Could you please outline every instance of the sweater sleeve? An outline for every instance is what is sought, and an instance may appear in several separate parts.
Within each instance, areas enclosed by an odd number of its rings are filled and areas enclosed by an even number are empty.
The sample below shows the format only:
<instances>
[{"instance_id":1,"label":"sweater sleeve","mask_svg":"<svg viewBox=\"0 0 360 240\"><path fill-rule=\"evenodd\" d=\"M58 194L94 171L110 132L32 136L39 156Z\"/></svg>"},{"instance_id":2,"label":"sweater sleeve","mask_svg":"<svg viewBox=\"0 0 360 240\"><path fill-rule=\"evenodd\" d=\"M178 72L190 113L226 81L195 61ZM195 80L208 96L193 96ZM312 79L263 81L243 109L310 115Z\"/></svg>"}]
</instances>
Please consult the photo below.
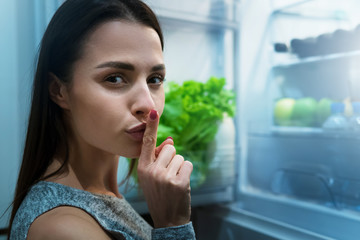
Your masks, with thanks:
<instances>
[{"instance_id":1,"label":"sweater sleeve","mask_svg":"<svg viewBox=\"0 0 360 240\"><path fill-rule=\"evenodd\" d=\"M152 240L174 240L172 239L181 240L195 240L195 234L192 222L189 222L188 224L172 227L162 228L158 228L152 229Z\"/></svg>"}]
</instances>

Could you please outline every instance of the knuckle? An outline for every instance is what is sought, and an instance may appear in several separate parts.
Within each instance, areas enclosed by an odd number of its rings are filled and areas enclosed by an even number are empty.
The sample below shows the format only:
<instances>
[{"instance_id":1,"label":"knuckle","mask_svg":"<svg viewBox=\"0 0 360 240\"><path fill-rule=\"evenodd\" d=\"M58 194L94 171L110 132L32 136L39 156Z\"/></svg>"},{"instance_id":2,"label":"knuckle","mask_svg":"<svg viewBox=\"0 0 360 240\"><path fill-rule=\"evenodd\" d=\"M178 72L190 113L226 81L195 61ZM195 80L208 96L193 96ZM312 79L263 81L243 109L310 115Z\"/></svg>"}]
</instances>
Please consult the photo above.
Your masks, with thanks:
<instances>
[{"instance_id":1,"label":"knuckle","mask_svg":"<svg viewBox=\"0 0 360 240\"><path fill-rule=\"evenodd\" d=\"M165 182L169 185L172 186L176 184L174 181L173 177L169 174L167 174L164 178Z\"/></svg>"},{"instance_id":2,"label":"knuckle","mask_svg":"<svg viewBox=\"0 0 360 240\"><path fill-rule=\"evenodd\" d=\"M184 158L180 155L175 155L175 156L172 161L173 161L175 166L178 168L177 171L178 173L180 170L183 166L184 162Z\"/></svg>"},{"instance_id":3,"label":"knuckle","mask_svg":"<svg viewBox=\"0 0 360 240\"><path fill-rule=\"evenodd\" d=\"M181 187L182 191L186 193L190 192L190 180L188 179L183 181L182 180L182 184Z\"/></svg>"},{"instance_id":4,"label":"knuckle","mask_svg":"<svg viewBox=\"0 0 360 240\"><path fill-rule=\"evenodd\" d=\"M176 156L175 154L175 158L179 160L180 161L184 162L184 157L181 155L177 154Z\"/></svg>"},{"instance_id":5,"label":"knuckle","mask_svg":"<svg viewBox=\"0 0 360 240\"><path fill-rule=\"evenodd\" d=\"M148 146L152 146L152 145L156 144L156 138L154 136L150 135L145 135L143 138L143 144Z\"/></svg>"},{"instance_id":6,"label":"knuckle","mask_svg":"<svg viewBox=\"0 0 360 240\"><path fill-rule=\"evenodd\" d=\"M175 153L176 151L175 147L174 146L170 144L167 144L162 148L168 152Z\"/></svg>"},{"instance_id":7,"label":"knuckle","mask_svg":"<svg viewBox=\"0 0 360 240\"><path fill-rule=\"evenodd\" d=\"M194 170L193 169L193 164L189 161L185 160L187 161L184 161L184 165L189 168L190 171Z\"/></svg>"},{"instance_id":8,"label":"knuckle","mask_svg":"<svg viewBox=\"0 0 360 240\"><path fill-rule=\"evenodd\" d=\"M181 190L182 187L179 180L175 178L171 178L168 182L170 186L174 189L179 190Z\"/></svg>"}]
</instances>

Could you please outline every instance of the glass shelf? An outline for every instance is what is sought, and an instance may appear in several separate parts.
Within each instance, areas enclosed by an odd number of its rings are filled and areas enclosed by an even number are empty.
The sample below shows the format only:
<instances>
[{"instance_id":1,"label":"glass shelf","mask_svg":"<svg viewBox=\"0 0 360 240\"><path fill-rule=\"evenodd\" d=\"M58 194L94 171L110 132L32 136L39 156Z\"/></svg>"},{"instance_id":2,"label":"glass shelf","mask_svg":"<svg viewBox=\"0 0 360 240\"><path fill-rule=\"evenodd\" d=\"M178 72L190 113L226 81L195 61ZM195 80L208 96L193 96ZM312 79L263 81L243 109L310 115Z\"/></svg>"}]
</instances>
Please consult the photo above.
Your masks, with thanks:
<instances>
[{"instance_id":1,"label":"glass shelf","mask_svg":"<svg viewBox=\"0 0 360 240\"><path fill-rule=\"evenodd\" d=\"M334 139L349 139L360 140L360 132L349 130L339 131L341 130L325 130L321 128L317 127L307 127L285 126L273 126L268 129L264 129L254 130L254 127L249 133L250 135L257 136L273 136L286 137L309 138L324 138L329 139L327 138Z\"/></svg>"},{"instance_id":2,"label":"glass shelf","mask_svg":"<svg viewBox=\"0 0 360 240\"><path fill-rule=\"evenodd\" d=\"M293 135L300 136L314 136L314 135L318 136L323 134L324 133L323 129L319 128L307 127L286 127L275 126L271 127L271 132L272 134L288 136Z\"/></svg>"},{"instance_id":3,"label":"glass shelf","mask_svg":"<svg viewBox=\"0 0 360 240\"><path fill-rule=\"evenodd\" d=\"M299 65L312 64L320 63L332 60L340 60L353 57L360 57L360 50L356 50L358 51L345 52L341 53L336 53L327 55L319 56L314 56L301 59L296 57L297 56L292 56L286 59L287 60L280 61L273 66L273 69L278 69L291 67Z\"/></svg>"}]
</instances>

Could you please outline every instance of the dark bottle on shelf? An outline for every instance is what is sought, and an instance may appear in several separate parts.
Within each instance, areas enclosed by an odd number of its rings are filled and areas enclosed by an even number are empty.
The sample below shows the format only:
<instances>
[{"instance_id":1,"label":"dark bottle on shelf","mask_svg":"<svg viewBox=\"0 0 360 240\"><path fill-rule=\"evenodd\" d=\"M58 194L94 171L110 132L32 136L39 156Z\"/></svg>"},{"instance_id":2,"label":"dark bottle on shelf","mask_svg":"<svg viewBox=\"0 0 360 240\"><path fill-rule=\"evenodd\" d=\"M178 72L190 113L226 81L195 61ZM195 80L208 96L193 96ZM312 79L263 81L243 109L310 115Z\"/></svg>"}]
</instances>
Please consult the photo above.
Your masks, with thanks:
<instances>
[{"instance_id":1,"label":"dark bottle on shelf","mask_svg":"<svg viewBox=\"0 0 360 240\"><path fill-rule=\"evenodd\" d=\"M290 43L291 48L293 53L297 54L299 56L297 57L303 58L307 57L314 56L318 55L316 40L316 38L310 37L311 38L301 39L292 39Z\"/></svg>"},{"instance_id":2,"label":"dark bottle on shelf","mask_svg":"<svg viewBox=\"0 0 360 240\"><path fill-rule=\"evenodd\" d=\"M274 43L274 51L279 53L283 53L290 52L290 50L286 44L284 43Z\"/></svg>"}]
</instances>

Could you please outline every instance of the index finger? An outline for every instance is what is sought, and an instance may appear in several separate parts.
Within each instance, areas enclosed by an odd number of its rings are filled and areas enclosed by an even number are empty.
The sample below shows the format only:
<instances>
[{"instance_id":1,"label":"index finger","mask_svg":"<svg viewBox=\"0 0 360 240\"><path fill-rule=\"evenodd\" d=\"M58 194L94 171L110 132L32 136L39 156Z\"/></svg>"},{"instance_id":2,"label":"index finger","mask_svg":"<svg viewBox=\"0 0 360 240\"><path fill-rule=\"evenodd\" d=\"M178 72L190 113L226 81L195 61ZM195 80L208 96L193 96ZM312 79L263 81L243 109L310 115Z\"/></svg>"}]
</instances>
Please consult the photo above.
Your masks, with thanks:
<instances>
[{"instance_id":1,"label":"index finger","mask_svg":"<svg viewBox=\"0 0 360 240\"><path fill-rule=\"evenodd\" d=\"M156 110L151 110L147 120L146 128L144 133L140 156L139 159L139 164L148 164L152 163L155 158L155 153L157 134L157 130L159 122L159 118L158 114Z\"/></svg>"}]
</instances>

